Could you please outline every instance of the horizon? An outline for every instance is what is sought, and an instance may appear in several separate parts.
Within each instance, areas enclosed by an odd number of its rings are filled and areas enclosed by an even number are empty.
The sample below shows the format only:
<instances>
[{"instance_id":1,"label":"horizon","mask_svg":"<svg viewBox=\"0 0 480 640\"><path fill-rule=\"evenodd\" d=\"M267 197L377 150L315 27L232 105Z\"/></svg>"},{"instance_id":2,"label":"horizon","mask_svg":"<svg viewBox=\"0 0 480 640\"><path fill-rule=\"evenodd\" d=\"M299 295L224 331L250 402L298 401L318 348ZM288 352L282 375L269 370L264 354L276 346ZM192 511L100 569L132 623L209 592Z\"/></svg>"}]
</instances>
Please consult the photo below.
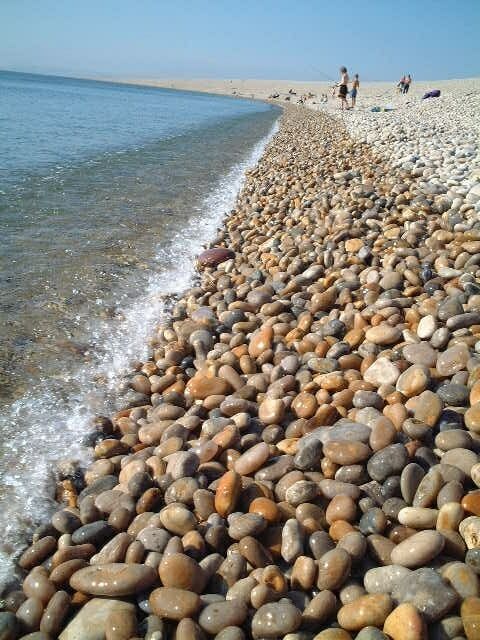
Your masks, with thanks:
<instances>
[{"instance_id":1,"label":"horizon","mask_svg":"<svg viewBox=\"0 0 480 640\"><path fill-rule=\"evenodd\" d=\"M359 73L364 82L393 82L408 72L417 81L461 80L480 76L480 66L476 36L480 20L480 3L467 0L454 4L446 0L402 0L396 3L365 0L361 3L345 0L329 5L311 0L300 0L293 6L286 0L265 0L261 3L247 0L240 6L232 3L213 4L203 0L178 0L174 3L143 0L140 7L125 0L105 0L99 5L92 0L75 5L52 0L44 0L40 5L32 0L4 0L0 7L0 61L6 71L79 78L119 80L210 79L286 80L292 82L330 82L337 77L340 64Z\"/></svg>"}]
</instances>

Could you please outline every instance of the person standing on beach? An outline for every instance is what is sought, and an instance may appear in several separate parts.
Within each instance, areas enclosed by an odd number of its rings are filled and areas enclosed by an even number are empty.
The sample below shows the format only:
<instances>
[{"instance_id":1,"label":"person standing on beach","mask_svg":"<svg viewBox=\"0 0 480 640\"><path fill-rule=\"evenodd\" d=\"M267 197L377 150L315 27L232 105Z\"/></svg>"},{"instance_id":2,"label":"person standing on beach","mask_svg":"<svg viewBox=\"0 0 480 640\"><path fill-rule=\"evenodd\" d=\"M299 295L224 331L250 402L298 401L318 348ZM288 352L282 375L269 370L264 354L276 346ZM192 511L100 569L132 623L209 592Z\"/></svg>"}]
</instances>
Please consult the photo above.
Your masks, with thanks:
<instances>
[{"instance_id":1,"label":"person standing on beach","mask_svg":"<svg viewBox=\"0 0 480 640\"><path fill-rule=\"evenodd\" d=\"M402 77L399 82L397 86L399 90L400 93L403 93L405 82L405 76L402 76Z\"/></svg>"},{"instance_id":2,"label":"person standing on beach","mask_svg":"<svg viewBox=\"0 0 480 640\"><path fill-rule=\"evenodd\" d=\"M403 94L407 94L409 90L409 87L412 81L410 74L409 74L404 78L403 87Z\"/></svg>"},{"instance_id":3,"label":"person standing on beach","mask_svg":"<svg viewBox=\"0 0 480 640\"><path fill-rule=\"evenodd\" d=\"M359 75L355 73L354 78L352 84L352 89L350 93L351 99L351 108L354 108L356 103L356 99L358 91L359 85Z\"/></svg>"},{"instance_id":4,"label":"person standing on beach","mask_svg":"<svg viewBox=\"0 0 480 640\"><path fill-rule=\"evenodd\" d=\"M348 109L347 99L349 78L346 66L345 68L343 65L340 69L341 78L338 84L339 89L338 92L338 96L341 102L341 109L343 110Z\"/></svg>"}]
</instances>

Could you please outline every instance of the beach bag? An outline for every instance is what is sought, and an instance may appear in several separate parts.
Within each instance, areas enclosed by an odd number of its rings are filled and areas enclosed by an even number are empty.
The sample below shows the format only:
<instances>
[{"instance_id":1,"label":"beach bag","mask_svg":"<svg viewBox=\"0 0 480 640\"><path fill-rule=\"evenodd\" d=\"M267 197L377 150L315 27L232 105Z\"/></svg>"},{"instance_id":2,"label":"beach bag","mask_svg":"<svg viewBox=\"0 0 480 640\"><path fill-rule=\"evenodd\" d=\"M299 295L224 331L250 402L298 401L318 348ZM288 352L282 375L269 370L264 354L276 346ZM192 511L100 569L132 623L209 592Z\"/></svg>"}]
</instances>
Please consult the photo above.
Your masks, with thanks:
<instances>
[{"instance_id":1,"label":"beach bag","mask_svg":"<svg viewBox=\"0 0 480 640\"><path fill-rule=\"evenodd\" d=\"M441 95L441 91L437 89L433 90L432 90L424 94L423 99L433 98L438 97Z\"/></svg>"}]
</instances>

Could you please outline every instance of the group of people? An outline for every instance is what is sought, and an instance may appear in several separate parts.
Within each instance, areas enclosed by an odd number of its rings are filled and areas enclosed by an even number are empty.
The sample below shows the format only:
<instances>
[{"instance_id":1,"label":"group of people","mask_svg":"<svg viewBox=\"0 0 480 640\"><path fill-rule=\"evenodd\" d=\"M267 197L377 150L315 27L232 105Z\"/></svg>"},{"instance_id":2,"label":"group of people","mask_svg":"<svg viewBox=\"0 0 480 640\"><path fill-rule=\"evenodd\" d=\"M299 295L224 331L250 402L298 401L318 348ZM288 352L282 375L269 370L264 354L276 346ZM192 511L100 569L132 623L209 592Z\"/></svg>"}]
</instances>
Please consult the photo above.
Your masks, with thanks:
<instances>
[{"instance_id":1,"label":"group of people","mask_svg":"<svg viewBox=\"0 0 480 640\"><path fill-rule=\"evenodd\" d=\"M409 90L410 85L412 81L411 75L407 74L402 77L399 82L397 86L399 90L399 92L403 94L407 94Z\"/></svg>"},{"instance_id":2,"label":"group of people","mask_svg":"<svg viewBox=\"0 0 480 640\"><path fill-rule=\"evenodd\" d=\"M351 81L346 66L340 68L340 80L332 86L332 97L337 96L340 100L340 104L341 110L351 109L355 107L357 95L360 85L358 73L354 75ZM410 74L405 74L400 80L397 86L401 94L407 94L413 79ZM311 92L300 97L297 103L304 104L306 100L315 96ZM328 98L327 94L322 94L320 98L320 103L328 103ZM289 95L284 98L289 101L291 96L296 96L296 92L291 88L288 92ZM273 93L268 98L278 98L280 93ZM348 84L351 84L351 89L349 90ZM348 102L348 95L350 98L350 105Z\"/></svg>"},{"instance_id":3,"label":"group of people","mask_svg":"<svg viewBox=\"0 0 480 640\"><path fill-rule=\"evenodd\" d=\"M332 88L332 96L337 95L340 100L340 105L342 110L354 108L355 107L358 90L360 86L359 75L356 73L351 81L346 67L342 66L340 69L340 79ZM410 74L405 74L400 80L397 86L402 94L407 94L413 79ZM348 95L351 99L351 105L348 104ZM351 82L351 90L349 91L348 86Z\"/></svg>"},{"instance_id":4,"label":"group of people","mask_svg":"<svg viewBox=\"0 0 480 640\"><path fill-rule=\"evenodd\" d=\"M338 91L337 95L340 100L341 109L343 110L353 108L355 107L358 90L360 86L359 75L355 74L352 81L350 79L346 67L342 66L340 69L340 81L334 85L333 88L332 96L335 96L338 87ZM349 94L351 99L351 103L349 106L347 98ZM348 89L348 84L351 83L352 87L350 91Z\"/></svg>"}]
</instances>

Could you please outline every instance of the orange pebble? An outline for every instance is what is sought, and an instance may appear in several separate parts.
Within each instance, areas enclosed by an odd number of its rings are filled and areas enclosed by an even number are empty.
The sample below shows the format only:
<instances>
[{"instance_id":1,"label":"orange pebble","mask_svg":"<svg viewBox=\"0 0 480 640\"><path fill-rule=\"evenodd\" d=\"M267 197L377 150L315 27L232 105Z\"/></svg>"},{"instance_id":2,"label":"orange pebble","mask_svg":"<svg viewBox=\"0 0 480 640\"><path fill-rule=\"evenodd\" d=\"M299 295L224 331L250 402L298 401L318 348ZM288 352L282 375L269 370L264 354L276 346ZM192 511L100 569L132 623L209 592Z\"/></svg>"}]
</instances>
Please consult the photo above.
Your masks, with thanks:
<instances>
[{"instance_id":1,"label":"orange pebble","mask_svg":"<svg viewBox=\"0 0 480 640\"><path fill-rule=\"evenodd\" d=\"M355 531L355 529L350 523L343 520L337 520L329 527L329 534L333 541L338 541L342 538L347 534Z\"/></svg>"},{"instance_id":2,"label":"orange pebble","mask_svg":"<svg viewBox=\"0 0 480 640\"><path fill-rule=\"evenodd\" d=\"M215 500L214 502L216 511L223 517L230 515L234 510L241 491L241 476L233 470L229 470L220 479L215 495Z\"/></svg>"},{"instance_id":3,"label":"orange pebble","mask_svg":"<svg viewBox=\"0 0 480 640\"><path fill-rule=\"evenodd\" d=\"M262 516L266 521L270 523L274 523L278 521L280 517L280 511L276 503L268 498L258 497L252 501L249 507L249 513L255 513Z\"/></svg>"},{"instance_id":4,"label":"orange pebble","mask_svg":"<svg viewBox=\"0 0 480 640\"><path fill-rule=\"evenodd\" d=\"M480 490L476 490L467 494L462 498L461 505L465 510L467 512L472 514L476 516L480 516Z\"/></svg>"}]
</instances>

